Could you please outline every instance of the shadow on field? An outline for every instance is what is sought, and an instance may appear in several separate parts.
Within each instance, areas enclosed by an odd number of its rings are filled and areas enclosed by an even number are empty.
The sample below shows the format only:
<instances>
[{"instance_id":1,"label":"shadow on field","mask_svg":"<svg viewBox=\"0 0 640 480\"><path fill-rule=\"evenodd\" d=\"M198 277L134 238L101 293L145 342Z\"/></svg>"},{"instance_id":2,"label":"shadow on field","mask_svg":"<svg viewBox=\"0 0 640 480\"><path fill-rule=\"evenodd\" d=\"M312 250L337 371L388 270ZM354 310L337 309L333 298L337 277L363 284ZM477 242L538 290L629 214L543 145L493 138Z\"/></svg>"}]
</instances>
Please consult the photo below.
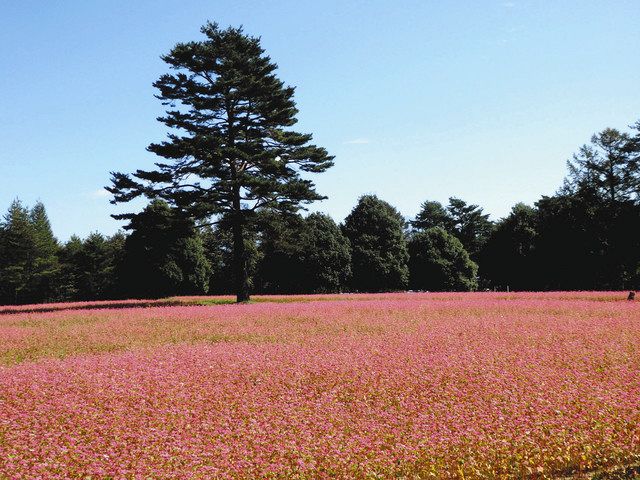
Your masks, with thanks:
<instances>
[{"instance_id":1,"label":"shadow on field","mask_svg":"<svg viewBox=\"0 0 640 480\"><path fill-rule=\"evenodd\" d=\"M631 479L635 480L640 479L640 464L636 464L624 467L616 467L605 470L601 470L593 472L562 476L557 478L560 480L629 480Z\"/></svg>"},{"instance_id":2,"label":"shadow on field","mask_svg":"<svg viewBox=\"0 0 640 480\"><path fill-rule=\"evenodd\" d=\"M64 304L56 305L35 305L31 307L18 306L12 307L0 307L0 315L17 314L42 313L73 310L121 309L128 308L170 307L175 306L198 306L228 304L233 304L236 300L218 299L204 299L201 301L170 299L119 302L91 303L65 306Z\"/></svg>"}]
</instances>

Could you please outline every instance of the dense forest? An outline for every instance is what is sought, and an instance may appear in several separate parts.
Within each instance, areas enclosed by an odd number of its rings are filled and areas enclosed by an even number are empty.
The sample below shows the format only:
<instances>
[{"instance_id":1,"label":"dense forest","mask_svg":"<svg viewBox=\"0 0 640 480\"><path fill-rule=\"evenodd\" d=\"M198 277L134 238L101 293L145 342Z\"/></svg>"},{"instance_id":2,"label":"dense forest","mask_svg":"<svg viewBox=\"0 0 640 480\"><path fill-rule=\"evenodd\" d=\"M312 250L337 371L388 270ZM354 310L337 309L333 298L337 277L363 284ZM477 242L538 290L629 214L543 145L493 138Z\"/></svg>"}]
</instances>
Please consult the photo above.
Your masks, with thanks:
<instances>
[{"instance_id":1,"label":"dense forest","mask_svg":"<svg viewBox=\"0 0 640 480\"><path fill-rule=\"evenodd\" d=\"M640 121L627 132L609 128L597 134L569 160L567 178L554 196L543 196L533 206L517 203L506 217L492 222L481 207L451 196L447 205L426 199L416 217L407 221L393 206L374 195L363 195L341 225L321 212L303 216L296 212L283 212L267 208L257 209L244 241L251 293L383 292L400 290L461 291L484 289L539 290L635 289L640 281ZM0 304L80 300L156 297L185 294L221 294L234 292L233 237L225 214L210 222L195 221L160 199L155 199L125 227L125 231L109 237L96 232L83 239L73 236L64 244L56 240L42 202L29 208L15 199L0 224Z\"/></svg>"}]
</instances>

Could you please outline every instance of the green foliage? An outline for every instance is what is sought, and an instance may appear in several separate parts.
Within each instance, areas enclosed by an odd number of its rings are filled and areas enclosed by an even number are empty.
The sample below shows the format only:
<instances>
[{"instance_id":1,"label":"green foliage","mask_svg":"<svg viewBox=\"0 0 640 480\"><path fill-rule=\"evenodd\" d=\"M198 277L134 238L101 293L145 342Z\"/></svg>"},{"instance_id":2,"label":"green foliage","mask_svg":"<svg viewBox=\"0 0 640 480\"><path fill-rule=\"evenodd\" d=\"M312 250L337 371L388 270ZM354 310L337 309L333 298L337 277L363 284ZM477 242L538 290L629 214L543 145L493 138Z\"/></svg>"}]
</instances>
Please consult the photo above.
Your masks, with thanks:
<instances>
[{"instance_id":1,"label":"green foliage","mask_svg":"<svg viewBox=\"0 0 640 480\"><path fill-rule=\"evenodd\" d=\"M473 259L476 257L488 239L493 227L488 214L483 214L483 209L476 205L471 205L456 197L451 197L446 208L436 201L425 201L415 219L410 223L415 230L424 230L434 227L439 227L460 240Z\"/></svg>"},{"instance_id":2,"label":"green foliage","mask_svg":"<svg viewBox=\"0 0 640 480\"><path fill-rule=\"evenodd\" d=\"M258 209L267 208L284 212L295 212L301 203L308 203L322 198L310 180L302 178L301 173L321 172L333 165L333 159L324 149L311 144L311 135L289 130L296 122L297 110L293 99L294 89L285 85L275 74L277 67L265 53L258 38L245 35L241 28L220 29L215 23L208 23L200 29L206 38L202 41L177 44L163 59L176 74L163 74L153 85L159 90L158 98L170 107L159 120L173 130L164 142L150 144L148 150L167 160L156 164L156 170L138 170L132 175L112 172L112 186L107 189L114 194L114 202L126 202L141 195L161 199L196 219L205 219L215 215L227 216L233 235L234 274L238 301L246 301L249 297L248 255L244 248L250 221ZM131 219L135 216L129 214L115 217Z\"/></svg>"},{"instance_id":3,"label":"green foliage","mask_svg":"<svg viewBox=\"0 0 640 480\"><path fill-rule=\"evenodd\" d=\"M211 267L211 272L209 280L209 294L229 294L234 292L236 283L233 265L233 236L229 228L224 225L217 224L215 228L209 225L202 227L198 229L203 245L206 257ZM249 229L245 234L244 243L249 289L254 289L254 280L260 255L257 244L257 234Z\"/></svg>"},{"instance_id":4,"label":"green foliage","mask_svg":"<svg viewBox=\"0 0 640 480\"><path fill-rule=\"evenodd\" d=\"M344 221L343 232L350 242L352 251L352 277L351 288L356 291L377 292L399 290L406 288L408 281L408 254L406 240L403 233L404 219L400 213L388 203L379 199L374 195L365 195L360 198L358 203Z\"/></svg>"},{"instance_id":5,"label":"green foliage","mask_svg":"<svg viewBox=\"0 0 640 480\"><path fill-rule=\"evenodd\" d=\"M305 269L303 279L305 292L314 293L327 293L340 292L344 290L351 275L351 251L349 242L340 229L330 216L319 213L310 214L305 220L301 241L303 252L302 258Z\"/></svg>"},{"instance_id":6,"label":"green foliage","mask_svg":"<svg viewBox=\"0 0 640 480\"><path fill-rule=\"evenodd\" d=\"M28 303L55 300L57 295L57 282L59 271L59 266L57 257L58 243L53 235L44 205L40 201L30 210L23 206L19 200L15 200L10 206L2 224L0 239L0 296L4 303Z\"/></svg>"},{"instance_id":7,"label":"green foliage","mask_svg":"<svg viewBox=\"0 0 640 480\"><path fill-rule=\"evenodd\" d=\"M28 209L18 200L14 200L11 204L2 224L2 254L0 258L0 274L3 303L18 303L23 300L24 292L30 279L35 252L35 240Z\"/></svg>"},{"instance_id":8,"label":"green foliage","mask_svg":"<svg viewBox=\"0 0 640 480\"><path fill-rule=\"evenodd\" d=\"M154 200L138 215L133 218L129 227L132 232L124 243L124 256L121 274L123 286L130 295L136 297L158 297L179 294L195 294L207 292L211 266L206 258L202 239L195 234L193 222L184 218L176 209L171 209L165 201Z\"/></svg>"},{"instance_id":9,"label":"green foliage","mask_svg":"<svg viewBox=\"0 0 640 480\"><path fill-rule=\"evenodd\" d=\"M440 202L427 200L422 204L419 212L414 220L410 222L411 226L415 229L420 230L425 230L434 227L440 227L449 232L453 226L453 221L449 213Z\"/></svg>"},{"instance_id":10,"label":"green foliage","mask_svg":"<svg viewBox=\"0 0 640 480\"><path fill-rule=\"evenodd\" d=\"M530 290L536 288L536 279L534 273L536 266L536 243L538 239L538 213L536 209L519 202L512 209L509 215L498 222L480 256L481 274L486 284L503 288L508 287L513 290Z\"/></svg>"},{"instance_id":11,"label":"green foliage","mask_svg":"<svg viewBox=\"0 0 640 480\"><path fill-rule=\"evenodd\" d=\"M611 128L607 128L601 132L592 136L590 145L583 145L568 163L569 176L565 181L564 194L582 195L586 194L595 196L602 200L611 203L629 201L636 197L638 190L638 182L640 175L638 171L637 154L634 150L630 135Z\"/></svg>"},{"instance_id":12,"label":"green foliage","mask_svg":"<svg viewBox=\"0 0 640 480\"><path fill-rule=\"evenodd\" d=\"M538 239L536 243L536 266L534 272L537 276L536 287L544 289L618 289L637 288L636 268L640 263L640 239L635 231L640 223L640 206L629 202L618 202L611 204L608 200L595 198L590 195L576 194L544 197L536 204L539 211L538 230Z\"/></svg>"},{"instance_id":13,"label":"green foliage","mask_svg":"<svg viewBox=\"0 0 640 480\"><path fill-rule=\"evenodd\" d=\"M322 293L339 292L344 289L350 274L350 263L351 259L349 243L330 216L314 213L305 218L298 215L279 215L272 212L267 215L262 214L263 233L260 243L261 257L258 274L258 290L267 293Z\"/></svg>"},{"instance_id":14,"label":"green foliage","mask_svg":"<svg viewBox=\"0 0 640 480\"><path fill-rule=\"evenodd\" d=\"M638 192L640 173L640 135L634 136L609 128L593 136L589 145L583 145L568 163L568 175L563 186L556 195L541 198L534 209L517 204L510 216L500 222L481 255L481 274L490 285L532 290L617 289L638 289L638 267L640 263L640 239L635 231L640 223L640 207ZM640 128L640 122L633 127Z\"/></svg>"},{"instance_id":15,"label":"green foliage","mask_svg":"<svg viewBox=\"0 0 640 480\"><path fill-rule=\"evenodd\" d=\"M204 252L211 268L211 272L208 284L208 292L214 294L226 294L232 292L234 287L232 262L233 254L232 239L230 231L208 226L200 228L200 234L203 244Z\"/></svg>"},{"instance_id":16,"label":"green foliage","mask_svg":"<svg viewBox=\"0 0 640 480\"><path fill-rule=\"evenodd\" d=\"M124 250L125 236L120 232L108 238L97 232L91 234L83 241L74 235L60 250L60 260L62 264L64 281L60 286L63 291L62 297L67 299L92 300L116 297L127 293L122 291L117 273L122 261Z\"/></svg>"},{"instance_id":17,"label":"green foliage","mask_svg":"<svg viewBox=\"0 0 640 480\"><path fill-rule=\"evenodd\" d=\"M143 194L157 198L140 214L123 216L131 220L129 237L121 233L108 238L95 232L83 240L74 236L61 247L55 238L43 204L39 201L31 210L15 200L0 223L0 303L16 303L190 294L238 292L245 287L268 293L315 293L344 291L389 291L407 288L423 290L471 290L477 288L478 261L481 286L517 290L637 289L640 282L640 237L636 232L640 219L640 120L628 134L609 128L593 136L590 144L580 148L569 164L568 177L556 195L543 197L532 207L517 203L508 216L493 224L481 208L451 196L447 206L426 200L412 224L408 247L403 233L404 219L392 206L372 195L363 195L340 229L326 214L312 214L305 218L295 212L300 203L316 197L311 183L298 184L300 170L320 171L331 162L322 149L316 150L318 165L311 157L297 161L292 158L314 149L306 143L286 149L288 134L281 123L269 132L282 140L280 153L288 152L288 160L277 159L275 142L259 135L251 108L262 109L241 98L239 82L257 63L265 67L265 77L251 79L258 91L275 84L288 91L272 74L275 66L261 53L248 64L241 57L260 43L233 29L222 31L210 25L208 41L175 47L171 59L179 71L211 59L189 57L204 51L229 60L226 67L206 63L217 72L210 84L190 93L186 89L207 81L195 70L159 79L164 101L172 98L183 107L192 105L187 111L168 111L164 123L188 132L187 136L170 135L169 140L156 148L174 163L158 165L158 172L137 172L133 177L116 175L113 191L118 202ZM226 127L215 122L215 115L226 112L225 99L235 100L253 128L231 150L221 137ZM290 95L273 98L273 122L287 115L277 109L293 105ZM273 202L255 193L270 182L280 182ZM239 179L252 178L240 187L241 197L233 197ZM208 118L213 128L210 140L207 136L203 118ZM258 137L267 144L265 152L258 152ZM235 153L237 157L224 159L218 155ZM166 86L176 81L174 93ZM207 95L214 99L205 109ZM205 218L193 224L202 212ZM181 184L188 175L190 184ZM248 72L238 71L243 64Z\"/></svg>"},{"instance_id":18,"label":"green foliage","mask_svg":"<svg viewBox=\"0 0 640 480\"><path fill-rule=\"evenodd\" d=\"M300 293L302 287L301 282L303 274L301 235L303 228L303 218L298 214L284 215L271 211L263 211L259 220L261 233L259 243L260 259L256 276L256 286L258 291L266 293Z\"/></svg>"},{"instance_id":19,"label":"green foliage","mask_svg":"<svg viewBox=\"0 0 640 480\"><path fill-rule=\"evenodd\" d=\"M538 239L536 243L536 259L534 273L537 277L536 287L548 289L638 289L638 267L640 263L640 237L635 233L640 222L640 200L638 193L640 174L640 141L638 137L612 129L606 129L592 137L590 145L583 146L568 164L569 173L563 187L555 196L542 198L538 203ZM640 122L633 127L639 128Z\"/></svg>"},{"instance_id":20,"label":"green foliage","mask_svg":"<svg viewBox=\"0 0 640 480\"><path fill-rule=\"evenodd\" d=\"M411 236L408 246L409 254L410 288L416 290L441 291L469 291L477 289L477 275L478 267L469 257L461 242L455 237L439 227L433 227L416 233Z\"/></svg>"},{"instance_id":21,"label":"green foliage","mask_svg":"<svg viewBox=\"0 0 640 480\"><path fill-rule=\"evenodd\" d=\"M493 226L488 214L483 214L483 209L476 205L468 204L459 198L451 197L447 207L447 211L451 220L451 228L450 233L460 240L472 258L475 258L486 242L492 230Z\"/></svg>"}]
</instances>

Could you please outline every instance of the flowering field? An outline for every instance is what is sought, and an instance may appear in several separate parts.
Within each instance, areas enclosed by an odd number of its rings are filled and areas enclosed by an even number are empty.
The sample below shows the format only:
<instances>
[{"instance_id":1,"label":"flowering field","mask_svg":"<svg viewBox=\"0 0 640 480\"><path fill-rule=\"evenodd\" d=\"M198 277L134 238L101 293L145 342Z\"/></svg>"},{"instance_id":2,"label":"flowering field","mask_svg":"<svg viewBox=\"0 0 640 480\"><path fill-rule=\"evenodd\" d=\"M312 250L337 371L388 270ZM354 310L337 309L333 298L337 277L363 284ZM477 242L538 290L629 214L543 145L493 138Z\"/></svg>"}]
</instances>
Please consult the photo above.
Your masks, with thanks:
<instances>
[{"instance_id":1,"label":"flowering field","mask_svg":"<svg viewBox=\"0 0 640 480\"><path fill-rule=\"evenodd\" d=\"M93 309L163 306L228 304L235 303L235 297L230 295L219 295L215 296L185 296L156 299L107 300L78 302L17 305L0 306L0 314L31 313L37 313L68 310L95 310ZM252 296L252 302L265 303L281 303L306 302L324 300L369 300L419 298L433 300L451 300L468 298L469 294L453 293L411 293L409 298L406 293L366 294L270 295L258 295ZM509 293L489 293L473 294L477 297L481 296L496 299L550 299L555 298L567 300L572 299L586 299L596 301L619 301L621 297L621 292L591 292Z\"/></svg>"},{"instance_id":2,"label":"flowering field","mask_svg":"<svg viewBox=\"0 0 640 480\"><path fill-rule=\"evenodd\" d=\"M134 308L63 309L0 315L0 478L407 478L558 478L640 463L640 304L625 301L624 292L530 294L412 294L274 297L249 305L169 306Z\"/></svg>"}]
</instances>

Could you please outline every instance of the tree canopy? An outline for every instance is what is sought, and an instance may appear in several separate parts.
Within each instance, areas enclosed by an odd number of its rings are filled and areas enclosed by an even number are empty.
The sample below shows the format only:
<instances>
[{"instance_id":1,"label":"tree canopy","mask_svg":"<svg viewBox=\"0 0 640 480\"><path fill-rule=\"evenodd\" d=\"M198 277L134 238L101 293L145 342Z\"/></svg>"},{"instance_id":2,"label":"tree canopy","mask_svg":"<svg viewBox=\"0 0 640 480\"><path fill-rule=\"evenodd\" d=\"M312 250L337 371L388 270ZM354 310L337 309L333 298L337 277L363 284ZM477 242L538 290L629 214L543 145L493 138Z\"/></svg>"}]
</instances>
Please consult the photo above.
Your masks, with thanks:
<instances>
[{"instance_id":1,"label":"tree canopy","mask_svg":"<svg viewBox=\"0 0 640 480\"><path fill-rule=\"evenodd\" d=\"M46 301L56 297L57 284L56 280L59 272L59 267L57 255L58 243L53 234L45 208L42 202L38 202L30 210L18 200L14 200L0 225L0 298L6 303L22 303Z\"/></svg>"},{"instance_id":2,"label":"tree canopy","mask_svg":"<svg viewBox=\"0 0 640 480\"><path fill-rule=\"evenodd\" d=\"M590 144L583 145L571 160L567 162L569 173L564 188L565 193L590 193L610 203L621 202L637 199L640 176L638 169L637 151L633 147L631 136L612 128L608 128L593 135Z\"/></svg>"},{"instance_id":3,"label":"tree canopy","mask_svg":"<svg viewBox=\"0 0 640 480\"><path fill-rule=\"evenodd\" d=\"M417 230L424 230L434 227L439 227L460 240L465 248L474 259L476 257L486 242L494 225L489 219L489 215L483 213L483 209L477 205L469 204L457 197L450 197L448 205L444 207L438 201L426 201L421 205L421 209L414 220L410 222L413 228Z\"/></svg>"},{"instance_id":4,"label":"tree canopy","mask_svg":"<svg viewBox=\"0 0 640 480\"><path fill-rule=\"evenodd\" d=\"M117 172L112 173L112 186L107 188L114 196L113 202L126 202L141 195L164 200L187 216L196 219L204 219L216 215L226 215L233 235L234 269L238 302L249 299L249 279L244 241L254 213L261 208L290 212L296 211L302 204L324 198L315 191L314 184L300 174L323 172L334 163L325 149L311 144L311 135L296 132L290 129L296 122L297 110L293 99L294 88L285 85L275 74L277 66L265 53L258 38L245 35L241 28L220 29L216 23L208 23L201 28L206 40L177 44L163 59L175 73L164 74L153 84L159 91L158 98L170 108L159 120L172 130L166 141L151 144L147 149L165 160L157 163L155 170L138 170L131 175ZM131 219L134 214L116 216Z\"/></svg>"},{"instance_id":5,"label":"tree canopy","mask_svg":"<svg viewBox=\"0 0 640 480\"><path fill-rule=\"evenodd\" d=\"M207 292L210 273L210 265L205 255L201 238L195 234L193 223L185 219L165 202L161 200L154 200L141 214L134 217L129 228L132 232L125 241L121 280L129 294L136 297L160 297L175 294L194 294Z\"/></svg>"},{"instance_id":6,"label":"tree canopy","mask_svg":"<svg viewBox=\"0 0 640 480\"><path fill-rule=\"evenodd\" d=\"M518 202L512 209L509 215L497 223L480 256L481 275L494 286L516 290L529 290L535 288L536 280L534 271L536 267L536 243L538 239L538 212L535 208Z\"/></svg>"},{"instance_id":7,"label":"tree canopy","mask_svg":"<svg viewBox=\"0 0 640 480\"><path fill-rule=\"evenodd\" d=\"M409 273L407 265L408 257L407 245L403 230L405 221L401 214L388 203L373 195L365 195L359 198L358 203L346 218L343 227L343 232L350 242L352 251L352 287L359 291L369 291L374 292L401 290L407 287Z\"/></svg>"},{"instance_id":8,"label":"tree canopy","mask_svg":"<svg viewBox=\"0 0 640 480\"><path fill-rule=\"evenodd\" d=\"M297 215L290 216L270 215L262 220L267 223L259 246L260 258L258 272L258 291L269 293L331 293L346 290L351 271L351 255L349 242L331 217L317 212L305 218Z\"/></svg>"},{"instance_id":9,"label":"tree canopy","mask_svg":"<svg viewBox=\"0 0 640 480\"><path fill-rule=\"evenodd\" d=\"M440 227L432 227L412 235L408 244L408 248L410 256L409 263L410 280L409 287L414 290L441 291L469 291L474 290L478 287L477 278L478 266L472 261L460 241Z\"/></svg>"}]
</instances>

